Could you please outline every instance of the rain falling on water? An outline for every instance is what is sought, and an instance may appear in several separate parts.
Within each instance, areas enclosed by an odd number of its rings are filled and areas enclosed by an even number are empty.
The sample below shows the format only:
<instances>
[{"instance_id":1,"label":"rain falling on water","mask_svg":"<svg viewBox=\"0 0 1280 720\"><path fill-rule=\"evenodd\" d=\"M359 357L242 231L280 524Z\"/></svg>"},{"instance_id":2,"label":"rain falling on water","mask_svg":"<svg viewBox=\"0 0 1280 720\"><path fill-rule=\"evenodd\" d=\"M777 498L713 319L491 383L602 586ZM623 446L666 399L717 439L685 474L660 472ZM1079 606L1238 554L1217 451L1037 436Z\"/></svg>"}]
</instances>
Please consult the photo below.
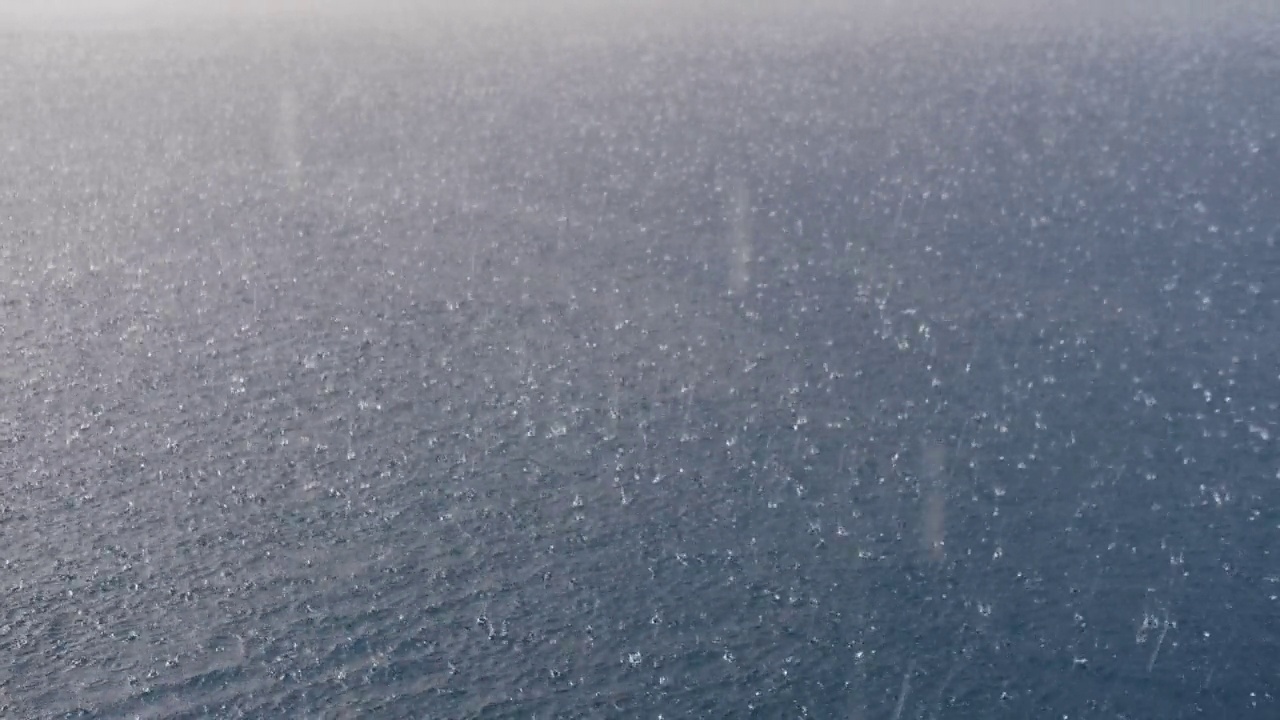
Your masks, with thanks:
<instances>
[{"instance_id":1,"label":"rain falling on water","mask_svg":"<svg viewBox=\"0 0 1280 720\"><path fill-rule=\"evenodd\" d=\"M232 10L37 13L0 8L0 388L0 584L1 712L23 717L99 716L648 717L1273 717L1278 681L1276 541L1280 375L1276 368L1280 150L1276 127L1277 15L1265 5L1163 10L1151 3L977 4L964 13L923 2L592 6L570 0L527 7L327 3Z\"/></svg>"}]
</instances>

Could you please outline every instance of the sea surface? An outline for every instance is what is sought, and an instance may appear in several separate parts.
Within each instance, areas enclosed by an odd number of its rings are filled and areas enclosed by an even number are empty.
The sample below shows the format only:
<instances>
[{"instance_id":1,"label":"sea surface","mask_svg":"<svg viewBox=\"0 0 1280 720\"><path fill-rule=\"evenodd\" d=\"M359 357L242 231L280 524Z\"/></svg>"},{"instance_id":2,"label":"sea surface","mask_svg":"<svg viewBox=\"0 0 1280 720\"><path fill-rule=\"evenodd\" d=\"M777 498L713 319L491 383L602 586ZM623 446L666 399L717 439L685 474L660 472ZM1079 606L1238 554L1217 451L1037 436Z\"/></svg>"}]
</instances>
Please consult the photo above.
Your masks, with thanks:
<instances>
[{"instance_id":1,"label":"sea surface","mask_svg":"<svg viewBox=\"0 0 1280 720\"><path fill-rule=\"evenodd\" d=\"M1274 10L1192 4L1163 14L1087 3L1042 13L918 3L653 3L314 8L97 16L0 14L0 717L285 718L1276 718L1280 712L1280 20Z\"/></svg>"}]
</instances>

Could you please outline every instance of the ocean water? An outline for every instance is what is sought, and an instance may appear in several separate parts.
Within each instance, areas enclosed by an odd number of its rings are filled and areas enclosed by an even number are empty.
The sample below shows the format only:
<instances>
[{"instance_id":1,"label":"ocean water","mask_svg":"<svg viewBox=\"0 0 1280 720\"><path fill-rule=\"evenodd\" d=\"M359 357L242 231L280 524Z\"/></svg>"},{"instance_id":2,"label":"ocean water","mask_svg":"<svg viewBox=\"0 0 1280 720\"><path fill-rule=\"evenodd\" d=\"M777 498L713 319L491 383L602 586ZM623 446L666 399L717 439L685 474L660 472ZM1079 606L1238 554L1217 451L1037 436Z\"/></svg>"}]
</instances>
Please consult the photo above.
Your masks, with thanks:
<instances>
[{"instance_id":1,"label":"ocean water","mask_svg":"<svg viewBox=\"0 0 1280 720\"><path fill-rule=\"evenodd\" d=\"M1280 28L1273 13L984 15L946 18L911 10L789 9L761 4L743 8L555 8L201 15L153 22L14 20L0 31L0 714L9 717L541 717L1088 718L1275 717L1280 686L1280 361Z\"/></svg>"}]
</instances>

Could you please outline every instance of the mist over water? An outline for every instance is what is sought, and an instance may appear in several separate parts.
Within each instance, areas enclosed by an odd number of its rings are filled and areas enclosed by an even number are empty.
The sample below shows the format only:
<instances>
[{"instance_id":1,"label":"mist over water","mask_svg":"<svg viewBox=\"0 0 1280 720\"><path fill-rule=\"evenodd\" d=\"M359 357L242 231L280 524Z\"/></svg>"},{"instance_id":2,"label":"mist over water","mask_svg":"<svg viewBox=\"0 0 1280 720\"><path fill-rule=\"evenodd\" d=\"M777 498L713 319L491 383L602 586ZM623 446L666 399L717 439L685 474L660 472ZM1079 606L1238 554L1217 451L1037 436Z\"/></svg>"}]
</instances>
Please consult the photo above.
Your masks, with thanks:
<instances>
[{"instance_id":1,"label":"mist over water","mask_svg":"<svg viewBox=\"0 0 1280 720\"><path fill-rule=\"evenodd\" d=\"M380 3L163 4L138 2L0 4L0 588L0 713L21 717L604 717L1274 717L1280 580L1271 556L1278 538L1280 271L1280 23L1267 3L810 3Z\"/></svg>"}]
</instances>

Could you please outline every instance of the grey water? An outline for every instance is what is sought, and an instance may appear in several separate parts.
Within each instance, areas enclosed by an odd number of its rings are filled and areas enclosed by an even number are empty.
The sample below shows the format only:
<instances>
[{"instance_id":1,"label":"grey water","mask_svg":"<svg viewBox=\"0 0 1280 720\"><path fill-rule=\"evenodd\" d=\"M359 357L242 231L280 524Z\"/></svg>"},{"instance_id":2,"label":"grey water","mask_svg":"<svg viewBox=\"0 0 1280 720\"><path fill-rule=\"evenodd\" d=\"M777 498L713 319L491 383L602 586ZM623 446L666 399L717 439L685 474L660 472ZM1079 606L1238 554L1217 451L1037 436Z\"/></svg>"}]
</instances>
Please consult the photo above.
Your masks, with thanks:
<instances>
[{"instance_id":1,"label":"grey water","mask_svg":"<svg viewBox=\"0 0 1280 720\"><path fill-rule=\"evenodd\" d=\"M1280 679L1280 18L1266 4L990 3L618 3L286 5L175 12L150 3L0 12L0 711L5 717L352 717L1275 718Z\"/></svg>"}]
</instances>

